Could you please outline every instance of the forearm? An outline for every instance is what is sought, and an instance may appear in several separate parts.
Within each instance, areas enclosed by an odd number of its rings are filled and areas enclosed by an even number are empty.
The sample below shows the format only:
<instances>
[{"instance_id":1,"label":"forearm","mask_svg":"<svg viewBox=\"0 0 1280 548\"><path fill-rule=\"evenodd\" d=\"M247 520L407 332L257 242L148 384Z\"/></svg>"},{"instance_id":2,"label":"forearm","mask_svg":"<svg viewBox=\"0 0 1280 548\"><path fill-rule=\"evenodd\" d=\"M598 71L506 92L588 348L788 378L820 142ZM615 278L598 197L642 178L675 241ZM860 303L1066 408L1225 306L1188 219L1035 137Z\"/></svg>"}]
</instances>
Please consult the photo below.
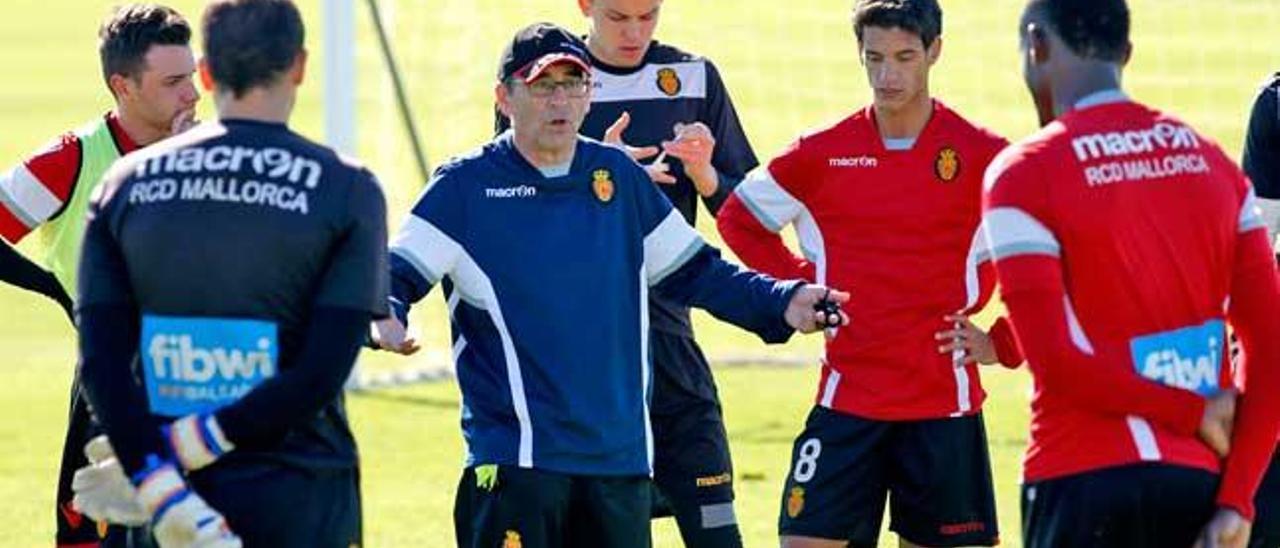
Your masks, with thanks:
<instances>
[{"instance_id":1,"label":"forearm","mask_svg":"<svg viewBox=\"0 0 1280 548\"><path fill-rule=\"evenodd\" d=\"M389 255L390 271L390 302L393 315L404 324L407 325L407 317L411 306L424 298L429 293L433 286L431 282L422 276L418 269L401 256L393 253Z\"/></svg>"},{"instance_id":2,"label":"forearm","mask_svg":"<svg viewBox=\"0 0 1280 548\"><path fill-rule=\"evenodd\" d=\"M997 268L1009 316L1024 350L1028 364L1043 386L1050 388L1057 397L1071 402L1080 408L1115 416L1136 415L1152 420L1173 431L1185 435L1194 435L1204 411L1205 400L1193 392L1167 387L1145 379L1133 372L1125 345L1091 343L1081 331L1074 341L1068 323L1067 302L1058 259L1045 256L1021 256L999 262Z\"/></svg>"},{"instance_id":3,"label":"forearm","mask_svg":"<svg viewBox=\"0 0 1280 548\"><path fill-rule=\"evenodd\" d=\"M1280 339L1276 335L1280 330L1280 293L1274 265L1265 262L1268 254L1260 250L1255 254L1260 257L1249 267L1238 272L1233 281L1229 319L1243 347L1244 360L1240 367L1242 390L1232 440L1231 451L1226 460L1218 497L1219 504L1235 509L1247 517L1253 516L1252 502L1254 494L1271 459L1280 422L1280 400L1275 397L1276 388L1280 386Z\"/></svg>"},{"instance_id":4,"label":"forearm","mask_svg":"<svg viewBox=\"0 0 1280 548\"><path fill-rule=\"evenodd\" d=\"M785 312L793 294L803 283L798 281L779 281L767 276L738 267L721 259L717 249L704 245L691 259L656 285L653 290L678 302L701 308L722 320L757 334L767 343L785 342L794 331L785 321Z\"/></svg>"},{"instance_id":5,"label":"forearm","mask_svg":"<svg viewBox=\"0 0 1280 548\"><path fill-rule=\"evenodd\" d=\"M167 446L160 434L159 423L148 411L147 397L143 388L136 382L130 365L136 357L139 332L137 311L133 307L120 305L97 305L80 309L80 379L97 417L107 434L126 473L131 476L144 469L147 455L167 455Z\"/></svg>"},{"instance_id":6,"label":"forearm","mask_svg":"<svg viewBox=\"0 0 1280 548\"><path fill-rule=\"evenodd\" d=\"M65 309L69 310L71 305L71 299L54 275L35 264L9 245L0 242L0 281L24 289L45 295L58 303Z\"/></svg>"},{"instance_id":7,"label":"forearm","mask_svg":"<svg viewBox=\"0 0 1280 548\"><path fill-rule=\"evenodd\" d=\"M705 206L710 213L714 217L718 216L720 211L742 179L741 177L735 177L715 169L716 184L714 192L709 195L703 195L702 198Z\"/></svg>"},{"instance_id":8,"label":"forearm","mask_svg":"<svg viewBox=\"0 0 1280 548\"><path fill-rule=\"evenodd\" d=\"M238 448L265 447L277 442L292 428L316 414L329 402L338 396L353 366L371 319L370 313L347 309L320 307L314 309L301 349L297 354L292 367L280 369L278 374L262 383L236 402L216 412L215 417L227 439Z\"/></svg>"},{"instance_id":9,"label":"forearm","mask_svg":"<svg viewBox=\"0 0 1280 548\"><path fill-rule=\"evenodd\" d=\"M999 363L1007 368L1014 369L1021 365L1025 360L1024 354L1011 323L1007 317L1000 316L993 324L987 333L992 341Z\"/></svg>"},{"instance_id":10,"label":"forearm","mask_svg":"<svg viewBox=\"0 0 1280 548\"><path fill-rule=\"evenodd\" d=\"M796 256L788 249L779 235L763 225L750 211L739 197L731 195L716 217L717 227L724 241L748 267L781 279L803 279L813 282L815 275L813 265L807 261Z\"/></svg>"}]
</instances>

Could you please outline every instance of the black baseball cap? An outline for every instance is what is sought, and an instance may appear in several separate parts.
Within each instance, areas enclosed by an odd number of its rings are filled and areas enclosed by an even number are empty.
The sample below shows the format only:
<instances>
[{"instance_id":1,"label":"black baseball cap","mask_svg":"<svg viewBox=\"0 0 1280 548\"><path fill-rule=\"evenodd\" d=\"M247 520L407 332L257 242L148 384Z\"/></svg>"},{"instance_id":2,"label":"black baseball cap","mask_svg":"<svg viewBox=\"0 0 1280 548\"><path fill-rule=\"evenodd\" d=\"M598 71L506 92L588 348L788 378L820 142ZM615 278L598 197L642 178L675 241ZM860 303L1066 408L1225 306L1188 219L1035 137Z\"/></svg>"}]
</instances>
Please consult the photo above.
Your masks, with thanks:
<instances>
[{"instance_id":1,"label":"black baseball cap","mask_svg":"<svg viewBox=\"0 0 1280 548\"><path fill-rule=\"evenodd\" d=\"M554 24L542 22L530 25L520 30L504 50L500 63L498 76L500 83L516 76L526 83L536 79L549 67L559 63L570 63L576 65L585 72L590 72L591 65L585 43L569 31Z\"/></svg>"}]
</instances>

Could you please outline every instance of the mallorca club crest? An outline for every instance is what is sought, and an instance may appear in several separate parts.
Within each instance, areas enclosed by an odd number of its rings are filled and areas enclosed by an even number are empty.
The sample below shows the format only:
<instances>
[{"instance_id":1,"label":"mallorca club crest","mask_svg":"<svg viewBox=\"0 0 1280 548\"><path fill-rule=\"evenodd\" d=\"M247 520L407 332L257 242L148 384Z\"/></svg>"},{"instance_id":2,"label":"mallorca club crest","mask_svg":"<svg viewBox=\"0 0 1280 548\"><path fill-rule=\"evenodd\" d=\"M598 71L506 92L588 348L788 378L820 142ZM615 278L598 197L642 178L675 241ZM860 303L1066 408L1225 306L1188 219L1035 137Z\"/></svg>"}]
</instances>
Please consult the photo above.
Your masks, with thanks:
<instances>
[{"instance_id":1,"label":"mallorca club crest","mask_svg":"<svg viewBox=\"0 0 1280 548\"><path fill-rule=\"evenodd\" d=\"M513 530L507 530L505 533L505 537L501 548L522 548L521 534Z\"/></svg>"},{"instance_id":2,"label":"mallorca club crest","mask_svg":"<svg viewBox=\"0 0 1280 548\"><path fill-rule=\"evenodd\" d=\"M796 486L790 489L786 504L788 516L793 519L797 518L803 510L805 502L804 498L805 492L803 487Z\"/></svg>"},{"instance_id":3,"label":"mallorca club crest","mask_svg":"<svg viewBox=\"0 0 1280 548\"><path fill-rule=\"evenodd\" d=\"M672 68L662 68L657 73L656 84L659 90L671 98L675 96L682 90L682 83L676 70Z\"/></svg>"},{"instance_id":4,"label":"mallorca club crest","mask_svg":"<svg viewBox=\"0 0 1280 548\"><path fill-rule=\"evenodd\" d=\"M956 150L949 146L940 150L935 161L935 175L943 182L951 182L955 180L959 173L961 168L960 159Z\"/></svg>"},{"instance_id":5,"label":"mallorca club crest","mask_svg":"<svg viewBox=\"0 0 1280 548\"><path fill-rule=\"evenodd\" d=\"M614 195L614 184L611 179L611 175L609 171L605 169L598 169L593 172L593 177L592 188L595 195L600 202L606 204L610 202Z\"/></svg>"}]
</instances>

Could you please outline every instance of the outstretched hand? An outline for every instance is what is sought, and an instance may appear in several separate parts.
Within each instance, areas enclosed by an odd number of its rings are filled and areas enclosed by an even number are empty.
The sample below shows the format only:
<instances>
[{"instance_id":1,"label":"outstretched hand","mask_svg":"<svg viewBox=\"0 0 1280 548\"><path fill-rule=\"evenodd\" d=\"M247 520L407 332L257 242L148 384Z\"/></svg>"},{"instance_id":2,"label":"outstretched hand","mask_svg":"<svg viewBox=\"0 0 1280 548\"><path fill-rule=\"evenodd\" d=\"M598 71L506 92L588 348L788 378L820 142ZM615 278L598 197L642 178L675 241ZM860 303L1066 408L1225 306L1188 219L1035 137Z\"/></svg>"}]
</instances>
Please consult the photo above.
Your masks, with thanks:
<instances>
[{"instance_id":1,"label":"outstretched hand","mask_svg":"<svg viewBox=\"0 0 1280 548\"><path fill-rule=\"evenodd\" d=\"M820 285L806 284L794 293L785 313L785 319L791 327L802 333L810 333L820 330L835 327L848 325L850 317L838 307L849 301L850 297L848 293L831 289ZM836 304L834 311L839 317L838 325L829 325L828 320L828 311L824 307L816 306L827 302Z\"/></svg>"},{"instance_id":2,"label":"outstretched hand","mask_svg":"<svg viewBox=\"0 0 1280 548\"><path fill-rule=\"evenodd\" d=\"M660 152L657 146L634 147L623 142L622 135L630 123L630 112L624 112L605 132L603 142L619 147L623 150L637 162L654 156ZM664 153L648 165L642 165L652 181L661 184L673 184L677 182L675 178L668 173L669 167L664 161L666 154Z\"/></svg>"},{"instance_id":3,"label":"outstretched hand","mask_svg":"<svg viewBox=\"0 0 1280 548\"><path fill-rule=\"evenodd\" d=\"M393 316L372 323L372 339L377 348L406 356L411 355L419 351L420 347L416 339L408 335L405 325Z\"/></svg>"}]
</instances>

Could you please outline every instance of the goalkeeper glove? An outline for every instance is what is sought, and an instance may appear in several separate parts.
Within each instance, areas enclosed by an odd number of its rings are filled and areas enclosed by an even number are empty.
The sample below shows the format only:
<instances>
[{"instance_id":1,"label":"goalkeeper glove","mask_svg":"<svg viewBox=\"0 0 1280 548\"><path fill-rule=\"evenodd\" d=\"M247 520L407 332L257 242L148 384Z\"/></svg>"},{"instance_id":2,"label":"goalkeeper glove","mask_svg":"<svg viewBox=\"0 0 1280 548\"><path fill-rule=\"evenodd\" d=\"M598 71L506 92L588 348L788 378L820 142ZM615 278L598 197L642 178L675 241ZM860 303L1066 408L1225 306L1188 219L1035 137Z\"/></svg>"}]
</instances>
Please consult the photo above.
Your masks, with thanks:
<instances>
[{"instance_id":1,"label":"goalkeeper glove","mask_svg":"<svg viewBox=\"0 0 1280 548\"><path fill-rule=\"evenodd\" d=\"M134 477L138 491L138 498L151 516L153 534L160 548L242 548L242 542L229 528L223 516L211 507L198 495L189 488L178 470L172 463L161 461L153 455L149 459L149 466Z\"/></svg>"},{"instance_id":2,"label":"goalkeeper glove","mask_svg":"<svg viewBox=\"0 0 1280 548\"><path fill-rule=\"evenodd\" d=\"M106 436L101 435L94 438L85 446L84 451L91 464L76 471L73 477L72 488L74 493L73 504L77 510L95 520L131 526L146 525L150 515L138 500L138 494L121 467Z\"/></svg>"}]
</instances>

